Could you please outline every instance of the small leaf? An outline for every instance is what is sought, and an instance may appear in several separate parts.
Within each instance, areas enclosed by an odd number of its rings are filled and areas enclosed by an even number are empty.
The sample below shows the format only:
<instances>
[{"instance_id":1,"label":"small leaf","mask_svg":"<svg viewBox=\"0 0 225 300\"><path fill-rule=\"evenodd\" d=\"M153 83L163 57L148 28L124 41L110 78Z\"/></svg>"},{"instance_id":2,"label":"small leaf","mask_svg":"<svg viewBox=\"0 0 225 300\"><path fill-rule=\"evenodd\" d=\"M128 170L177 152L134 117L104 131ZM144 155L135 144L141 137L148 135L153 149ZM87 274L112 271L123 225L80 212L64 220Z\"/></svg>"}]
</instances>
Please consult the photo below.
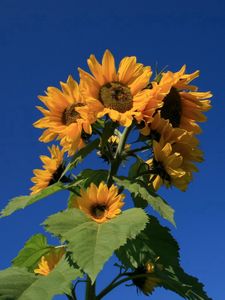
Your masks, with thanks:
<instances>
[{"instance_id":1,"label":"small leaf","mask_svg":"<svg viewBox=\"0 0 225 300\"><path fill-rule=\"evenodd\" d=\"M28 206L59 191L63 189L64 187L64 185L60 182L58 182L54 184L49 186L40 192L36 194L23 196L16 197L10 200L10 201L4 209L0 212L0 216L1 218L7 216L11 215L11 214L20 209L23 209Z\"/></svg>"},{"instance_id":2,"label":"small leaf","mask_svg":"<svg viewBox=\"0 0 225 300\"><path fill-rule=\"evenodd\" d=\"M29 271L33 271L37 265L40 260L42 256L46 255L50 250L52 248L49 244L48 246L47 240L45 236L41 234L37 234L33 236L25 243L25 247L21 250L16 258L14 258L12 262L14 266L27 268Z\"/></svg>"},{"instance_id":3,"label":"small leaf","mask_svg":"<svg viewBox=\"0 0 225 300\"><path fill-rule=\"evenodd\" d=\"M115 182L119 185L122 186L126 189L132 194L137 195L148 202L152 207L155 211L156 211L164 218L170 222L174 225L175 225L174 216L174 209L167 204L165 200L163 200L160 196L156 194L149 188L149 191L141 182L134 180L130 180L124 177L114 177Z\"/></svg>"},{"instance_id":4,"label":"small leaf","mask_svg":"<svg viewBox=\"0 0 225 300\"><path fill-rule=\"evenodd\" d=\"M71 209L51 216L45 221L46 229L55 235L62 237L62 240L68 242L68 250L72 252L72 256L74 261L89 275L93 282L105 263L111 256L115 250L126 243L127 239L133 239L140 231L144 229L148 219L145 213L142 209L134 208L123 212L122 214L111 220L101 224L99 224L89 218L81 211L77 209Z\"/></svg>"},{"instance_id":5,"label":"small leaf","mask_svg":"<svg viewBox=\"0 0 225 300\"><path fill-rule=\"evenodd\" d=\"M76 177L81 178L82 178L84 183L81 185L85 188L87 188L92 183L93 183L98 186L102 181L106 181L108 175L108 171L106 170L101 169L99 170L85 169Z\"/></svg>"}]
</instances>

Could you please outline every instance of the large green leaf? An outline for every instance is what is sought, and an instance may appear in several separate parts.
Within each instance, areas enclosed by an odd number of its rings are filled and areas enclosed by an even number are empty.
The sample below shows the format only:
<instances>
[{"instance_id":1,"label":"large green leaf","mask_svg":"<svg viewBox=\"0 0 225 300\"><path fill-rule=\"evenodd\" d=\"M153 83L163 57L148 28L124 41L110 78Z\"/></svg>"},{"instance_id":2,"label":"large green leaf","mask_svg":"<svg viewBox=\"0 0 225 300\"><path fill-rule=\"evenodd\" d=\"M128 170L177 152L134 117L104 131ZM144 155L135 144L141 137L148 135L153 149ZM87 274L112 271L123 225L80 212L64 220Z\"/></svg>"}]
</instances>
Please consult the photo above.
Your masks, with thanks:
<instances>
[{"instance_id":1,"label":"large green leaf","mask_svg":"<svg viewBox=\"0 0 225 300\"><path fill-rule=\"evenodd\" d=\"M135 239L126 241L128 242L116 251L117 256L126 268L134 270L138 267L145 265L149 261L155 263L155 276L162 280L159 285L176 293L186 299L191 300L210 300L203 289L203 284L199 282L196 278L185 273L180 266L179 257L179 247L177 243L173 238L168 228L161 226L156 218L150 215L150 221L143 231L138 234Z\"/></svg>"},{"instance_id":2,"label":"large green leaf","mask_svg":"<svg viewBox=\"0 0 225 300\"><path fill-rule=\"evenodd\" d=\"M31 273L22 268L14 267L4 270L0 272L0 300L39 300L41 299L46 300L51 300L54 295L65 294L63 293L70 294L71 281L82 275L78 269L71 268L66 260L62 259L56 267L50 272L48 276L38 276Z\"/></svg>"},{"instance_id":3,"label":"large green leaf","mask_svg":"<svg viewBox=\"0 0 225 300\"><path fill-rule=\"evenodd\" d=\"M89 218L81 211L77 209L72 209L50 216L45 222L48 231L58 236L61 236L63 241L68 241L68 250L72 252L73 259L91 278L93 282L106 261L110 258L114 251L126 243L127 239L133 239L140 231L144 229L148 220L147 216L142 209L134 208L124 211L122 214L111 220L102 224L99 224Z\"/></svg>"},{"instance_id":4,"label":"large green leaf","mask_svg":"<svg viewBox=\"0 0 225 300\"><path fill-rule=\"evenodd\" d=\"M97 148L100 142L100 140L99 138L89 143L83 148L81 149L75 154L70 162L65 169L61 176L61 178L70 170L74 168L88 155L95 149Z\"/></svg>"},{"instance_id":5,"label":"large green leaf","mask_svg":"<svg viewBox=\"0 0 225 300\"><path fill-rule=\"evenodd\" d=\"M36 194L23 196L16 197L10 200L10 201L7 205L0 213L0 217L3 217L11 215L11 214L20 209L23 209L28 206L40 200L57 192L63 189L64 187L64 185L60 182L58 182L54 184L49 186L40 192Z\"/></svg>"},{"instance_id":6,"label":"large green leaf","mask_svg":"<svg viewBox=\"0 0 225 300\"><path fill-rule=\"evenodd\" d=\"M42 256L46 255L50 250L52 248L49 244L48 246L47 240L45 236L41 234L37 234L33 236L25 243L25 247L21 250L16 258L14 258L12 262L14 266L23 267L25 267L30 271L34 270L40 260Z\"/></svg>"},{"instance_id":7,"label":"large green leaf","mask_svg":"<svg viewBox=\"0 0 225 300\"><path fill-rule=\"evenodd\" d=\"M179 266L179 246L170 233L170 231L167 227L161 226L157 219L153 216L148 217L150 220L143 231L138 234L135 239L127 241L125 245L117 250L116 253L118 257L126 268L136 268L139 266L144 265L149 261L154 262L158 257L160 262L165 266L173 265L175 266Z\"/></svg>"},{"instance_id":8,"label":"large green leaf","mask_svg":"<svg viewBox=\"0 0 225 300\"><path fill-rule=\"evenodd\" d=\"M204 285L198 281L198 279L184 272L182 268L180 266L176 267L168 266L170 267L168 267L161 271L157 272L159 277L162 281L161 282L161 286L162 286L166 289L168 289L176 293L182 297L189 300L211 300L213 299L209 298L204 290Z\"/></svg>"},{"instance_id":9,"label":"large green leaf","mask_svg":"<svg viewBox=\"0 0 225 300\"><path fill-rule=\"evenodd\" d=\"M71 294L71 282L81 276L82 276L81 272L77 269L71 268L66 260L62 259L54 269L50 272L48 276L38 276L38 279L27 289L23 293L19 298L19 300L38 300L42 299L47 300L51 300L54 295L65 294Z\"/></svg>"},{"instance_id":10,"label":"large green leaf","mask_svg":"<svg viewBox=\"0 0 225 300\"><path fill-rule=\"evenodd\" d=\"M148 189L140 182L137 180L131 180L124 177L114 177L115 182L119 185L124 187L125 189L129 190L132 195L136 195L147 201L152 207L155 211L156 211L164 218L170 222L174 225L175 225L174 216L174 209L167 204L165 200L164 200L158 195L153 192L150 188Z\"/></svg>"},{"instance_id":11,"label":"large green leaf","mask_svg":"<svg viewBox=\"0 0 225 300\"><path fill-rule=\"evenodd\" d=\"M19 299L20 295L35 281L37 277L32 273L30 273L26 270L21 268L16 267L12 267L5 270L0 271L0 299L3 300L14 300Z\"/></svg>"}]
</instances>

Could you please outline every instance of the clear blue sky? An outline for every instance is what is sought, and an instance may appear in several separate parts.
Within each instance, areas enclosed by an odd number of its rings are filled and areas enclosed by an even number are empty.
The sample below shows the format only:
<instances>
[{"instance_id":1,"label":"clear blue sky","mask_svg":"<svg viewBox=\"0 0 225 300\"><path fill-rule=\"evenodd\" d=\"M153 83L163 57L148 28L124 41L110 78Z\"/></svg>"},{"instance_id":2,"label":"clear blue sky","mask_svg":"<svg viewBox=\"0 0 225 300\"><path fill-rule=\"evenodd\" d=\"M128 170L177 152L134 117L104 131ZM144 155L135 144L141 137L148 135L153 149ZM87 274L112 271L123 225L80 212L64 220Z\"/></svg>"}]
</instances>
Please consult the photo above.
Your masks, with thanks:
<instances>
[{"instance_id":1,"label":"clear blue sky","mask_svg":"<svg viewBox=\"0 0 225 300\"><path fill-rule=\"evenodd\" d=\"M40 167L39 155L46 153L46 145L37 141L41 132L31 126L40 116L34 105L39 105L37 98L50 85L57 86L59 81L65 81L70 73L77 79L77 66L86 68L86 60L92 52L100 58L107 47L113 52L117 60L126 55L136 55L139 61L145 64L154 66L157 61L160 67L168 65L171 70L176 71L186 62L189 72L201 69L201 77L195 81L203 91L213 90L213 108L208 114L208 122L203 125L203 135L200 136L201 146L205 153L205 162L201 164L199 173L195 175L194 180L185 194L175 190L162 193L168 201L176 210L177 229L171 228L181 247L181 262L187 272L196 276L206 285L206 290L213 299L224 300L224 291L225 245L224 234L225 220L224 216L225 206L224 196L225 192L224 175L225 160L224 117L225 100L224 85L225 55L225 4L224 0L204 1L140 1L104 1L40 0L36 1L0 0L0 35L1 137L0 142L1 164L1 207L5 206L9 199L17 195L27 194L31 185L32 169ZM62 193L41 202L0 221L0 237L1 241L0 260L0 268L7 268L12 259L30 236L42 230L39 225L48 215L66 207L66 195ZM135 288L127 288L123 286L114 291L106 300L121 299L146 299L137 295ZM174 294L158 289L152 298L156 300L175 300L180 298ZM98 279L105 284L111 277L108 267Z\"/></svg>"}]
</instances>

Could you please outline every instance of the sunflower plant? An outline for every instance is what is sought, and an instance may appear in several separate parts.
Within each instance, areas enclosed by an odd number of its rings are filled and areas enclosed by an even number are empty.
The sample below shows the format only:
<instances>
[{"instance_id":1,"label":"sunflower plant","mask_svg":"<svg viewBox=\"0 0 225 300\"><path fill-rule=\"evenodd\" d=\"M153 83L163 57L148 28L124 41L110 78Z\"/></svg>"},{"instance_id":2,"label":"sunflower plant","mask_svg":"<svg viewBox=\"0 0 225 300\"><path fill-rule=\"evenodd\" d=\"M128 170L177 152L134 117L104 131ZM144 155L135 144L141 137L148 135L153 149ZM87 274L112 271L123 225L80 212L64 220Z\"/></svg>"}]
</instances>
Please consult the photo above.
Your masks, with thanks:
<instances>
[{"instance_id":1,"label":"sunflower plant","mask_svg":"<svg viewBox=\"0 0 225 300\"><path fill-rule=\"evenodd\" d=\"M178 72L162 71L154 76L151 67L138 63L135 56L123 58L117 67L111 51L106 50L100 63L92 54L87 61L90 73L79 68L79 83L69 76L66 82L60 82L60 88L48 87L45 96L38 96L44 106L36 107L44 115L33 125L43 130L40 141L46 143L54 142L48 147L49 155L41 155L42 168L33 171L31 191L29 195L13 198L1 212L1 217L7 216L61 190L69 192L66 209L48 217L43 223L45 230L57 238L58 244L50 246L45 235L37 233L27 241L8 269L0 271L0 299L17 299L21 300L52 299L54 295L63 294L69 299L78 300L76 288L80 281L86 282L85 300L101 300L119 285L128 283L146 296L151 296L158 287L168 289L189 300L210 300L198 279L186 273L180 265L179 247L168 228L160 224L161 217L175 225L173 208L157 193L161 186L168 188L174 187L185 192L195 172L198 171L196 164L203 161L203 153L199 148L197 135L202 131L198 123L206 120L204 113L210 109L211 92L199 92L197 87L190 83L200 75L198 71L188 74L184 65ZM102 290L96 289L97 276L112 255L114 255L117 274ZM101 169L83 169L77 172L77 165L84 161L88 155L94 160L101 160Z\"/></svg>"}]
</instances>

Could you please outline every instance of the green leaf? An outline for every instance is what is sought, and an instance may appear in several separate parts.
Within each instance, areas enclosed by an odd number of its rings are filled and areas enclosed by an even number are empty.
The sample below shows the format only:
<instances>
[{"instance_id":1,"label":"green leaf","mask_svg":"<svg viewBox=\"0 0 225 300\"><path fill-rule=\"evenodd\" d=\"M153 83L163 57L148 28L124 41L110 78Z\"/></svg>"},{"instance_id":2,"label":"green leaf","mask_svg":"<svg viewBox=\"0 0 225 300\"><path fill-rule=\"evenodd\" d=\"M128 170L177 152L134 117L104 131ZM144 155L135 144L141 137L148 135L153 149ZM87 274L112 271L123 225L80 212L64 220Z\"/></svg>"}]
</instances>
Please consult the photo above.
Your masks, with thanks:
<instances>
[{"instance_id":1,"label":"green leaf","mask_svg":"<svg viewBox=\"0 0 225 300\"><path fill-rule=\"evenodd\" d=\"M20 296L23 292L25 290L36 280L36 276L32 273L30 273L26 270L21 268L16 267L12 267L5 270L0 271L0 299L3 300L12 300L19 299Z\"/></svg>"},{"instance_id":2,"label":"green leaf","mask_svg":"<svg viewBox=\"0 0 225 300\"><path fill-rule=\"evenodd\" d=\"M155 275L161 280L159 285L176 293L182 297L189 300L210 300L203 289L203 284L199 282L196 278L190 275L186 274L180 266L179 257L179 246L170 233L170 230L166 227L161 226L157 219L150 215L150 221L143 231L138 234L135 239L126 241L128 242L116 251L117 256L125 268L134 270L138 267L145 265L148 262L153 262L155 265Z\"/></svg>"},{"instance_id":3,"label":"green leaf","mask_svg":"<svg viewBox=\"0 0 225 300\"><path fill-rule=\"evenodd\" d=\"M83 148L78 151L73 157L71 161L67 166L61 176L61 178L70 170L74 168L88 155L95 149L97 148L100 142L100 140L99 138L89 143Z\"/></svg>"},{"instance_id":4,"label":"green leaf","mask_svg":"<svg viewBox=\"0 0 225 300\"><path fill-rule=\"evenodd\" d=\"M144 229L148 219L145 213L142 209L134 208L125 211L120 215L105 223L99 224L89 218L81 211L77 209L71 209L51 216L44 222L47 230L55 235L62 237L62 240L68 242L68 250L72 252L72 256L74 261L89 275L93 282L105 263L111 256L115 250L126 243L127 239L133 239L140 231Z\"/></svg>"},{"instance_id":5,"label":"green leaf","mask_svg":"<svg viewBox=\"0 0 225 300\"><path fill-rule=\"evenodd\" d=\"M62 259L57 265L49 274L48 276L38 276L38 279L27 289L23 293L18 299L21 300L38 300L42 299L46 300L50 300L56 295L67 294L71 294L71 282L78 277L82 276L81 272L77 269L71 268L66 260Z\"/></svg>"},{"instance_id":6,"label":"green leaf","mask_svg":"<svg viewBox=\"0 0 225 300\"><path fill-rule=\"evenodd\" d=\"M17 257L13 259L12 263L14 266L27 268L29 271L33 271L36 267L42 256L46 255L50 250L52 248L49 244L48 246L47 240L45 236L41 234L37 234L33 236L25 243L25 244L24 248L20 251Z\"/></svg>"},{"instance_id":7,"label":"green leaf","mask_svg":"<svg viewBox=\"0 0 225 300\"><path fill-rule=\"evenodd\" d=\"M46 300L50 300L56 295L63 294L65 293L70 294L71 281L82 275L78 269L71 268L66 260L62 259L54 269L50 272L48 276L34 275L36 274L31 273L24 269L16 267L9 268L0 272L0 300L38 300L42 299Z\"/></svg>"},{"instance_id":8,"label":"green leaf","mask_svg":"<svg viewBox=\"0 0 225 300\"><path fill-rule=\"evenodd\" d=\"M118 257L126 268L137 268L138 266L145 265L148 261L155 262L159 257L159 262L166 266L172 265L179 266L179 247L177 243L173 237L170 233L170 231L167 227L161 226L157 219L153 216L150 216L149 219L150 220L143 231L138 234L135 239L128 241L123 247L119 248L116 253Z\"/></svg>"},{"instance_id":9,"label":"green leaf","mask_svg":"<svg viewBox=\"0 0 225 300\"><path fill-rule=\"evenodd\" d=\"M108 175L108 171L107 170L99 169L100 170L85 169L76 177L84 179L83 180L83 182L82 187L87 188L92 183L93 183L98 186L102 181L106 181Z\"/></svg>"},{"instance_id":10,"label":"green leaf","mask_svg":"<svg viewBox=\"0 0 225 300\"><path fill-rule=\"evenodd\" d=\"M49 186L40 192L36 194L31 195L23 196L16 197L10 200L10 201L4 209L0 212L0 218L11 215L13 213L18 210L23 209L28 206L59 191L63 189L64 187L64 185L60 182L58 182L54 184L50 186Z\"/></svg>"},{"instance_id":11,"label":"green leaf","mask_svg":"<svg viewBox=\"0 0 225 300\"><path fill-rule=\"evenodd\" d=\"M198 281L198 279L184 272L182 268L180 266L176 267L169 266L163 270L156 273L162 280L161 285L166 289L172 290L173 291L184 298L190 300L211 300L213 299L209 298L204 290L204 285Z\"/></svg>"},{"instance_id":12,"label":"green leaf","mask_svg":"<svg viewBox=\"0 0 225 300\"><path fill-rule=\"evenodd\" d=\"M170 222L174 225L175 225L174 216L174 209L167 204L167 202L158 195L153 192L149 186L148 190L140 181L134 180L130 180L124 177L114 177L115 182L119 185L124 187L126 189L132 194L137 195L148 202L152 207L155 211L156 211L164 218Z\"/></svg>"}]
</instances>

